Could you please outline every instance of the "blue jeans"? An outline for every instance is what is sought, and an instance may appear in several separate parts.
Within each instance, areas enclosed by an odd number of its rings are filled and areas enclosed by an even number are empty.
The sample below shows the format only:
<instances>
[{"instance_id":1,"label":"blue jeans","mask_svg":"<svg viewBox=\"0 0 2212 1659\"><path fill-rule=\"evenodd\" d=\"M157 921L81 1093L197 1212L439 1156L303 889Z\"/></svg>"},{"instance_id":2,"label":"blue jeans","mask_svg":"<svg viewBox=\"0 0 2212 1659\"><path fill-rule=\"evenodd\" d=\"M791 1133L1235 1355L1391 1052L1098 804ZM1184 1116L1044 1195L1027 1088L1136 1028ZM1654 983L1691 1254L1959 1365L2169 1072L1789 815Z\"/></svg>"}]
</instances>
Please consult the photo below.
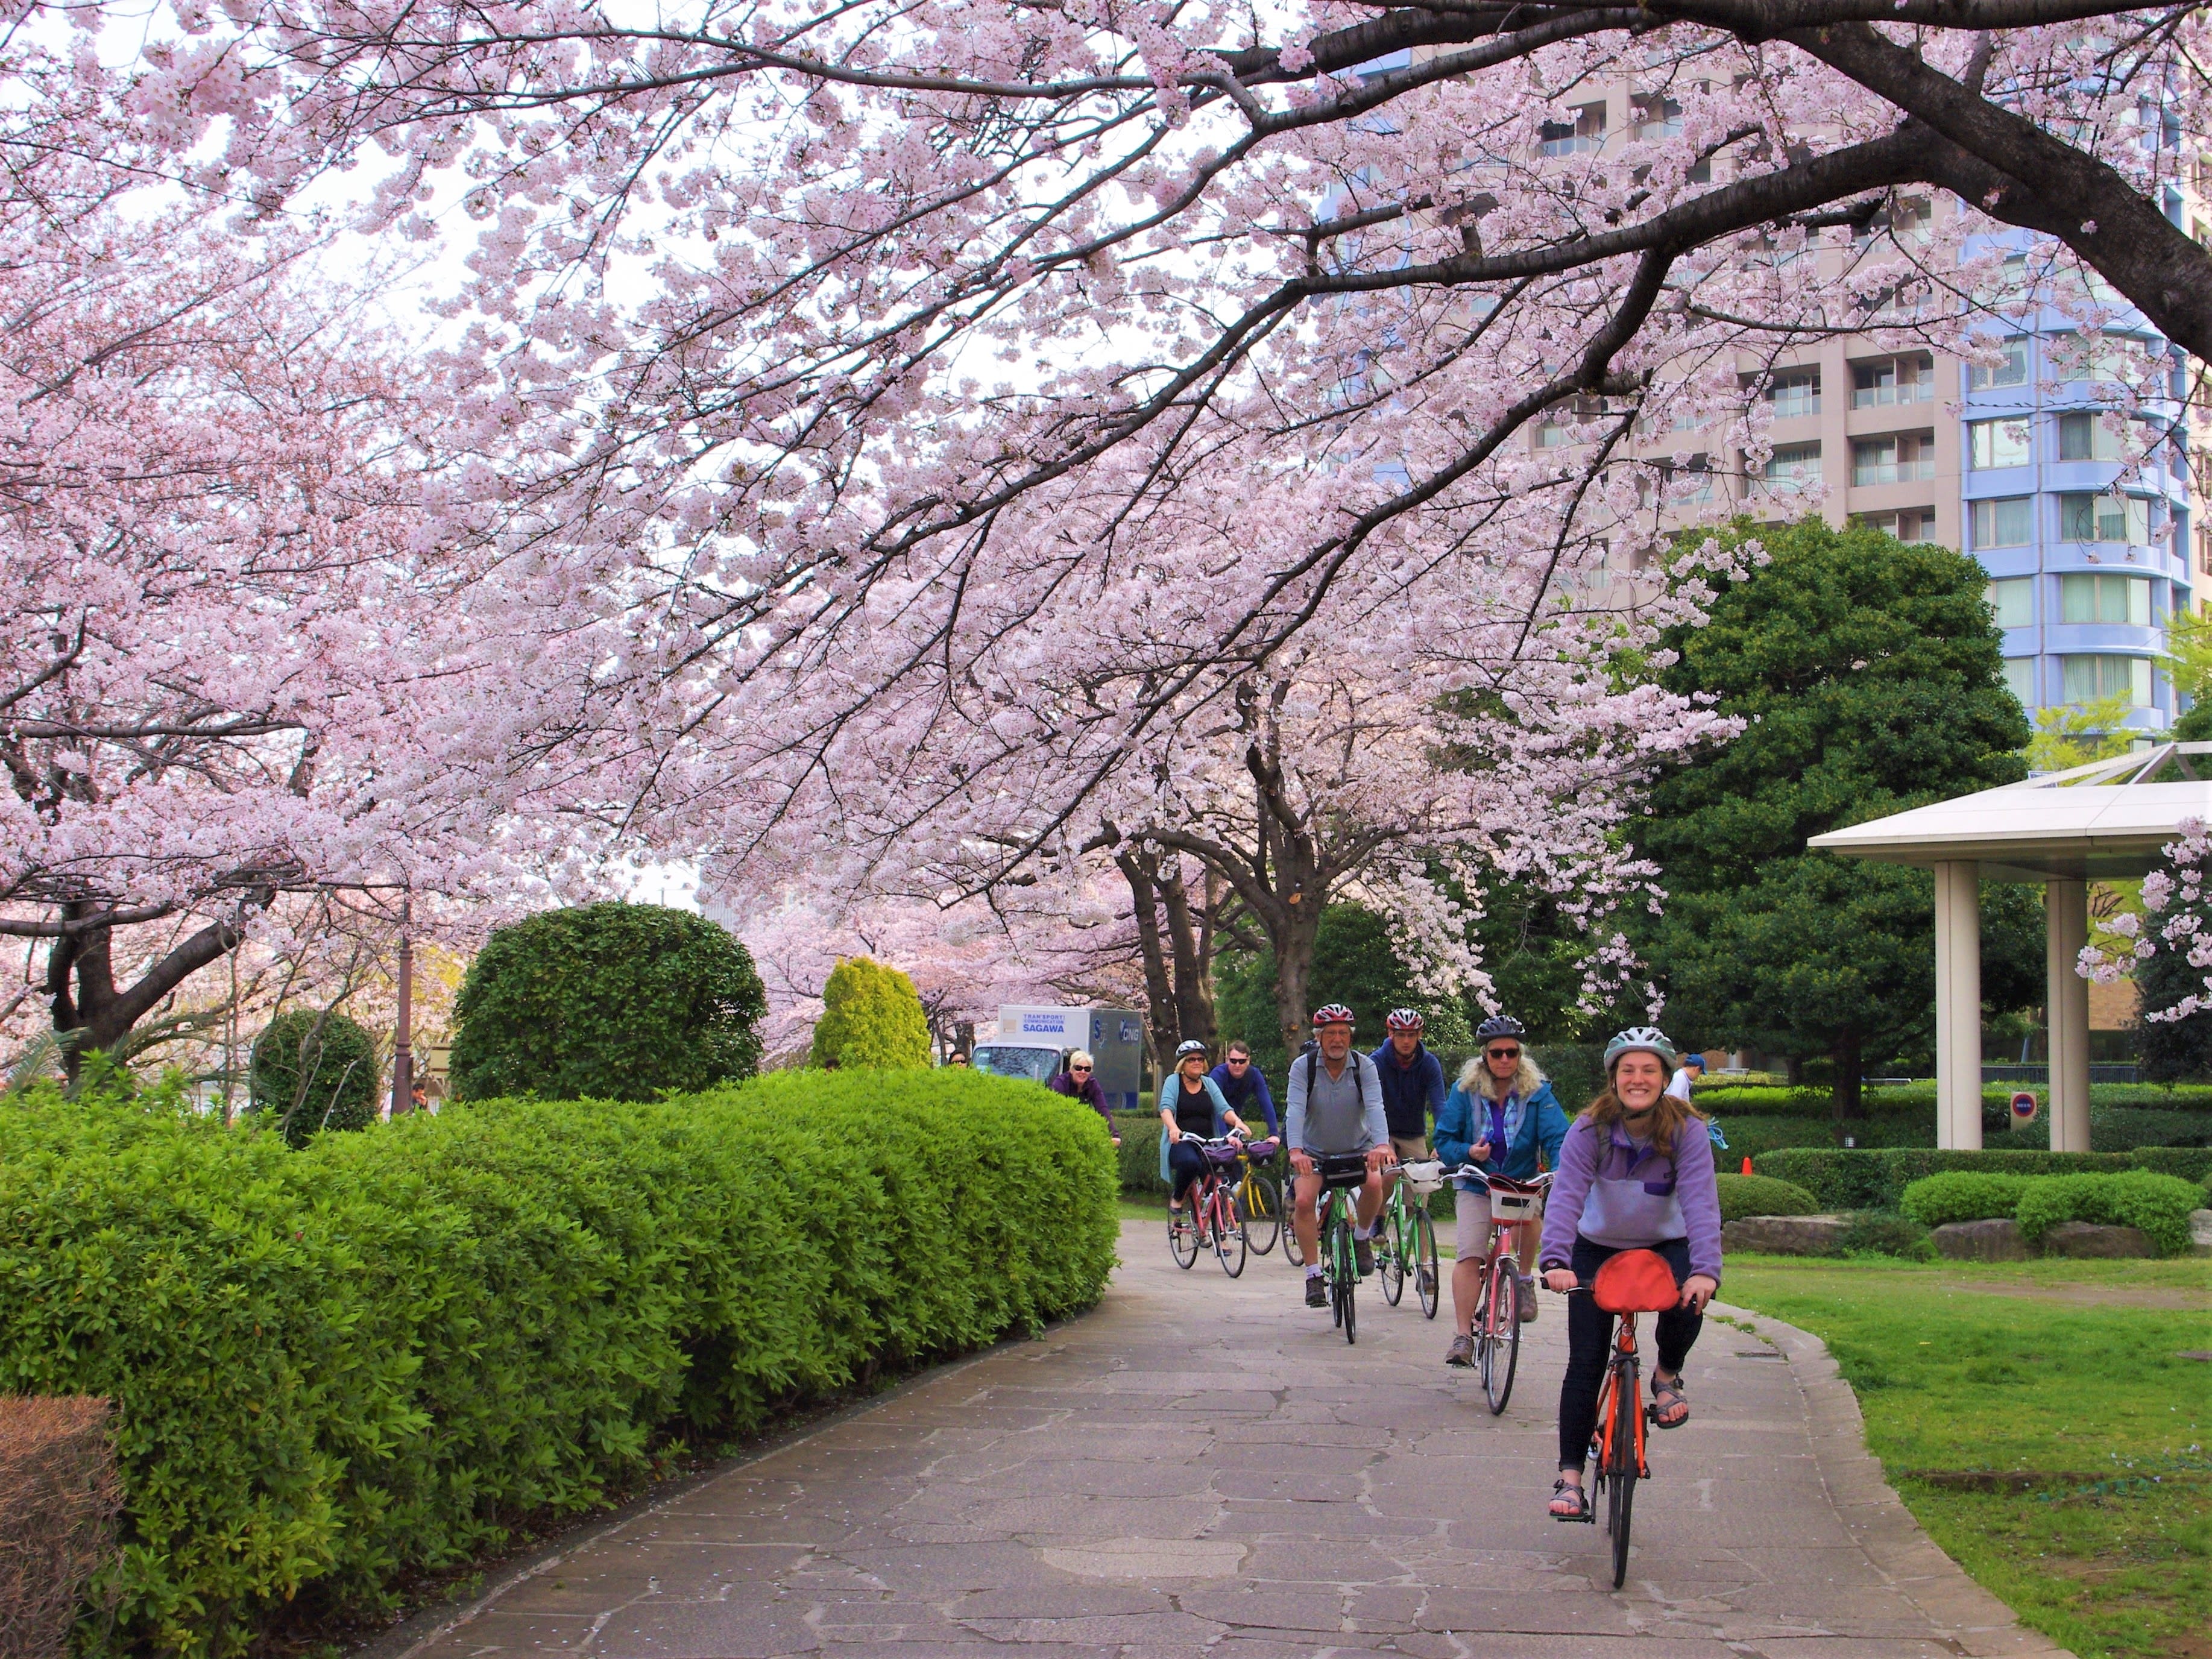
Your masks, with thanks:
<instances>
[{"instance_id":1,"label":"blue jeans","mask_svg":"<svg viewBox=\"0 0 2212 1659\"><path fill-rule=\"evenodd\" d=\"M1195 1139L1187 1136L1183 1139L1172 1142L1168 1149L1172 1194L1175 1200L1181 1202L1190 1185L1202 1176L1208 1162Z\"/></svg>"}]
</instances>

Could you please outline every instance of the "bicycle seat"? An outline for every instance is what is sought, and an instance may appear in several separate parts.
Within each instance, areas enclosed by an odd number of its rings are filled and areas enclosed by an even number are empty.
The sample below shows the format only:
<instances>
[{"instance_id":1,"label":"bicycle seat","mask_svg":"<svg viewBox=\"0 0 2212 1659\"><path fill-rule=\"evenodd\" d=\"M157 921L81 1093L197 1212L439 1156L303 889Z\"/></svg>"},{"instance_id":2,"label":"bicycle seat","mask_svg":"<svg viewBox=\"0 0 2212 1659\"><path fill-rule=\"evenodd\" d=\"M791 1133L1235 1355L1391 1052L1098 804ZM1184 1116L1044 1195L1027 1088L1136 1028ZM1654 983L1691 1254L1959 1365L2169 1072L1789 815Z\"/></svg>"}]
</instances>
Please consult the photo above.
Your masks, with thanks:
<instances>
[{"instance_id":1,"label":"bicycle seat","mask_svg":"<svg viewBox=\"0 0 2212 1659\"><path fill-rule=\"evenodd\" d=\"M1656 1251L1629 1249L1607 1259L1599 1268L1590 1291L1597 1306L1611 1314L1666 1311L1678 1306L1681 1296L1671 1267Z\"/></svg>"}]
</instances>

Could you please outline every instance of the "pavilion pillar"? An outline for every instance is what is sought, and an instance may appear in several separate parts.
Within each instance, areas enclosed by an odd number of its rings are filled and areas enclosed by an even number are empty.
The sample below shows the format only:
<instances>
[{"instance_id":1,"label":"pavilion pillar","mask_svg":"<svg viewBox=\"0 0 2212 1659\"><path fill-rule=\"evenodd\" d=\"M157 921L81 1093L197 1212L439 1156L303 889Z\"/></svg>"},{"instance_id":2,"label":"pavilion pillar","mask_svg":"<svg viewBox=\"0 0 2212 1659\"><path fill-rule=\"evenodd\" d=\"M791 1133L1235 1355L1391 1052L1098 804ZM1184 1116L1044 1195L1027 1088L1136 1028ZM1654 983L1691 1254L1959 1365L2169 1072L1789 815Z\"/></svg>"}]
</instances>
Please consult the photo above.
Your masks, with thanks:
<instances>
[{"instance_id":1,"label":"pavilion pillar","mask_svg":"<svg viewBox=\"0 0 2212 1659\"><path fill-rule=\"evenodd\" d=\"M1937 1145L1942 1148L1976 1149L1981 1147L1981 1004L1978 864L1966 860L1948 860L1935 864L1937 1110Z\"/></svg>"},{"instance_id":2,"label":"pavilion pillar","mask_svg":"<svg viewBox=\"0 0 2212 1659\"><path fill-rule=\"evenodd\" d=\"M2046 883L2047 974L2046 1010L2049 1063L2050 1146L2052 1151L2086 1152L2089 1150L2088 987L2076 969L2080 954L2087 943L2087 881L2078 879L2053 878Z\"/></svg>"}]
</instances>

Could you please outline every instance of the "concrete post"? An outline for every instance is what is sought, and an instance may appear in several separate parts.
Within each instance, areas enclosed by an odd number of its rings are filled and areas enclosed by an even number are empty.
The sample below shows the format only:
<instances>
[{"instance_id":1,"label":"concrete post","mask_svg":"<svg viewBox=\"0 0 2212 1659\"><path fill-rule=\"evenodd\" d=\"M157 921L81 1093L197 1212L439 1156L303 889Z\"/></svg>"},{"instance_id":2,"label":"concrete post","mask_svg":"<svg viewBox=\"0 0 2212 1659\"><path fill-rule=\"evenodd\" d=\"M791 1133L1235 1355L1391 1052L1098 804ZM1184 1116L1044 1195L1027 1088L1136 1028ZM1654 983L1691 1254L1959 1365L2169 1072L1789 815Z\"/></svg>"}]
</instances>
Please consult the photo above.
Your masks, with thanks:
<instances>
[{"instance_id":1,"label":"concrete post","mask_svg":"<svg viewBox=\"0 0 2212 1659\"><path fill-rule=\"evenodd\" d=\"M1981 1015L1978 866L1972 861L1947 861L1936 864L1937 1132L1939 1147L1975 1149L1981 1147Z\"/></svg>"},{"instance_id":2,"label":"concrete post","mask_svg":"<svg viewBox=\"0 0 2212 1659\"><path fill-rule=\"evenodd\" d=\"M2087 882L2077 879L2053 879L2046 883L2047 964L2046 1007L2049 1060L2050 1146L2053 1151L2083 1152L2090 1151L2087 983L2075 970L2080 953L2087 942Z\"/></svg>"}]
</instances>

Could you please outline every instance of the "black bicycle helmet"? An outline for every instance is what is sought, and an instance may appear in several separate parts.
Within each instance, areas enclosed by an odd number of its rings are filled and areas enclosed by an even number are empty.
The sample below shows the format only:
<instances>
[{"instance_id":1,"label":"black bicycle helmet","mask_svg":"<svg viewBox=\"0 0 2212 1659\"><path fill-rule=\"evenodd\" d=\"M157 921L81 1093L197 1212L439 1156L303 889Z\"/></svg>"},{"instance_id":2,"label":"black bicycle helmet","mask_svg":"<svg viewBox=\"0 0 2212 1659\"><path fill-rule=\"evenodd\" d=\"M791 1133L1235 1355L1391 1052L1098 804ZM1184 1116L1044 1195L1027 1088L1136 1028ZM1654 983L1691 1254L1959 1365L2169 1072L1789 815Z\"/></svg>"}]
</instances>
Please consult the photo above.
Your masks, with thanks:
<instances>
[{"instance_id":1,"label":"black bicycle helmet","mask_svg":"<svg viewBox=\"0 0 2212 1659\"><path fill-rule=\"evenodd\" d=\"M1492 1017L1482 1023L1474 1034L1479 1043L1486 1043L1494 1037L1522 1038L1526 1034L1522 1024L1509 1015L1498 1014Z\"/></svg>"}]
</instances>

